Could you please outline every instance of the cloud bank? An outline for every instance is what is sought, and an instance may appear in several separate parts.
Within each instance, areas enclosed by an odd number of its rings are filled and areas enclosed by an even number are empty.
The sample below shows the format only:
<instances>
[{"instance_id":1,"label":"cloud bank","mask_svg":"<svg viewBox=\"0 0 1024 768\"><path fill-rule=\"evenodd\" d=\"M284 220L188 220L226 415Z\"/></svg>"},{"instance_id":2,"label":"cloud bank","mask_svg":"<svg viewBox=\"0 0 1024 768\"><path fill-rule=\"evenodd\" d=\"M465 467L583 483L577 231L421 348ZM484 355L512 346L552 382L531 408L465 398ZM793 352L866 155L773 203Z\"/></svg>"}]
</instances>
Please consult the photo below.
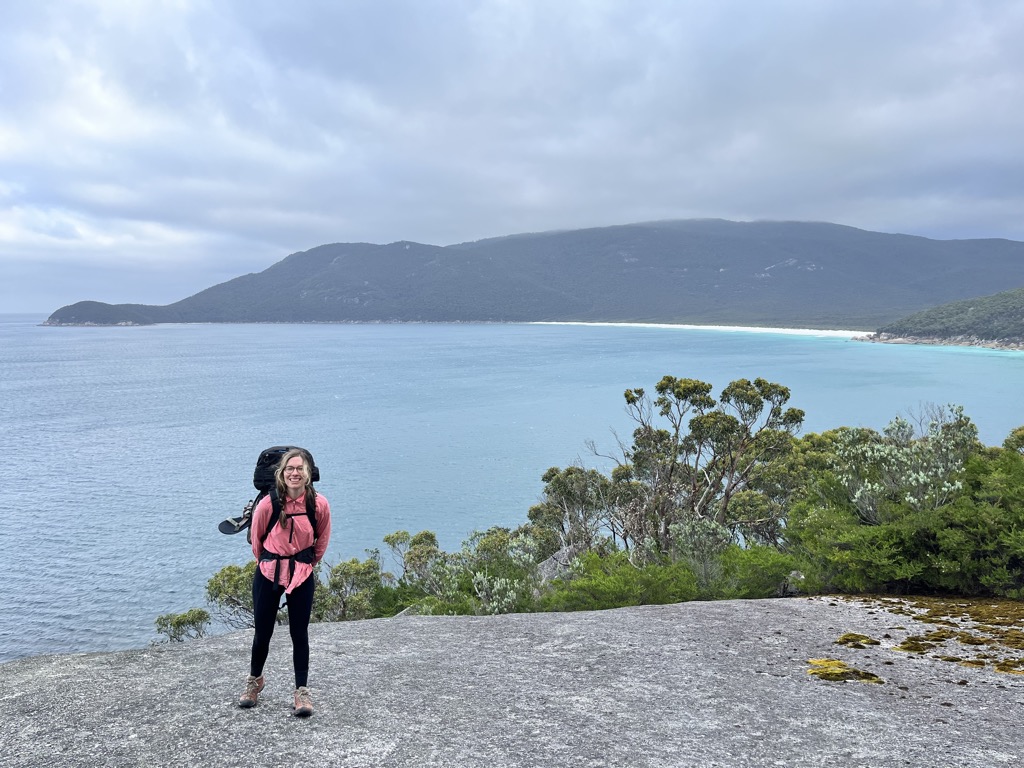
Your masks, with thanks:
<instances>
[{"instance_id":1,"label":"cloud bank","mask_svg":"<svg viewBox=\"0 0 1024 768\"><path fill-rule=\"evenodd\" d=\"M506 234L671 218L818 220L939 238L998 237L1024 240L1024 2L820 2L816 0L644 0L362 0L282 3L268 0L57 0L0 5L0 311L49 311L78 299L166 304L241 273L260 270L291 252L330 242L412 240L440 245Z\"/></svg>"}]
</instances>

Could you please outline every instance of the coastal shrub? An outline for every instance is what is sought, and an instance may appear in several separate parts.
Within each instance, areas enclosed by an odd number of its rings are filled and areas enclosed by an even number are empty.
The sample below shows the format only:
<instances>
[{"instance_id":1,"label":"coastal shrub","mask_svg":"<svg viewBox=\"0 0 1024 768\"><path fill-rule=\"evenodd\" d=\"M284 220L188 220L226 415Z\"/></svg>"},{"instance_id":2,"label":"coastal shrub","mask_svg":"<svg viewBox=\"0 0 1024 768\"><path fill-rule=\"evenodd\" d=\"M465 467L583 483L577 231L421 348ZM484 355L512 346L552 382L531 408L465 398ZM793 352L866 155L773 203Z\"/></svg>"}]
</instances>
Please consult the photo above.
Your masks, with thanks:
<instances>
[{"instance_id":1,"label":"coastal shrub","mask_svg":"<svg viewBox=\"0 0 1024 768\"><path fill-rule=\"evenodd\" d=\"M806 564L804 570L808 583L826 591L857 592L905 592L912 588L925 566L918 559L908 556L916 535L914 520L900 517L894 509L890 523L869 526L851 507L818 506L809 503L796 505L790 515L789 539L796 545Z\"/></svg>"},{"instance_id":2,"label":"coastal shrub","mask_svg":"<svg viewBox=\"0 0 1024 768\"><path fill-rule=\"evenodd\" d=\"M400 569L397 579L399 583L418 586L426 592L435 591L437 587L434 583L434 568L444 560L444 554L439 547L436 534L427 530L414 534L402 530L384 536L384 540Z\"/></svg>"},{"instance_id":3,"label":"coastal shrub","mask_svg":"<svg viewBox=\"0 0 1024 768\"><path fill-rule=\"evenodd\" d=\"M317 579L313 610L313 621L340 621L370 618L374 616L374 598L382 583L383 575L379 553L373 550L367 559L360 561L356 558L341 562L330 568L326 584Z\"/></svg>"},{"instance_id":4,"label":"coastal shrub","mask_svg":"<svg viewBox=\"0 0 1024 768\"><path fill-rule=\"evenodd\" d=\"M460 615L479 615L478 604L467 594L457 594L448 599L443 599L433 596L429 596L417 602L413 607L414 612L420 615L453 616Z\"/></svg>"},{"instance_id":5,"label":"coastal shrub","mask_svg":"<svg viewBox=\"0 0 1024 768\"><path fill-rule=\"evenodd\" d=\"M211 616L206 610L199 608L194 608L182 613L171 613L159 616L155 621L157 632L163 635L167 642L182 642L188 639L204 638Z\"/></svg>"},{"instance_id":6,"label":"coastal shrub","mask_svg":"<svg viewBox=\"0 0 1024 768\"><path fill-rule=\"evenodd\" d=\"M981 446L974 426L958 406L931 409L916 436L907 419L894 419L883 432L844 428L793 438L803 413L783 408L789 391L762 380L732 382L717 406L704 382L666 377L657 386L659 397L651 403L640 389L627 391L627 403L639 426L610 478L578 467L547 470L544 502L530 509L530 522L513 530L499 526L473 534L456 554L442 551L434 533L398 531L383 538L400 569L398 578L384 571L378 550L329 568L325 579L317 566L313 621L390 617L409 607L423 614L474 615L514 612L591 610L702 599L769 597L783 593L794 571L799 572L801 592L894 593L944 593L1024 599L1024 426L1013 430L1001 448ZM229 628L253 626L251 585L257 563L222 567L207 583L206 596L212 614ZM203 608L156 618L157 631L171 642L204 635L212 615ZM565 575L543 583L539 564L568 541L584 550ZM672 429L658 429L651 418L656 407Z\"/></svg>"},{"instance_id":7,"label":"coastal shrub","mask_svg":"<svg viewBox=\"0 0 1024 768\"><path fill-rule=\"evenodd\" d=\"M501 527L493 527L484 532L476 532L464 543L459 559L469 578L472 594L478 602L480 613L493 614L531 611L535 609L535 594L540 584L539 563L542 550L537 540L524 529L511 530Z\"/></svg>"},{"instance_id":8,"label":"coastal shrub","mask_svg":"<svg viewBox=\"0 0 1024 768\"><path fill-rule=\"evenodd\" d=\"M649 564L639 567L632 564L625 552L621 551L602 557L595 553L587 553L578 558L571 573L551 583L549 590L540 597L540 608L546 611L563 611L596 610L639 605L675 603L695 599L698 593L696 577L687 565L681 562L670 564Z\"/></svg>"},{"instance_id":9,"label":"coastal shrub","mask_svg":"<svg viewBox=\"0 0 1024 768\"><path fill-rule=\"evenodd\" d=\"M712 520L696 519L670 525L673 548L670 554L673 561L686 563L695 577L699 595L703 598L710 598L716 591L716 586L722 578L722 555L733 542L733 534L724 526Z\"/></svg>"},{"instance_id":10,"label":"coastal shrub","mask_svg":"<svg viewBox=\"0 0 1024 768\"><path fill-rule=\"evenodd\" d=\"M596 470L573 465L564 469L550 467L541 478L545 484L541 503L529 509L528 517L533 527L540 530L532 534L542 545L538 558L543 560L563 548L575 551L594 550L596 543L608 529L614 530L612 523L614 505L611 490L611 480ZM540 531L550 532L549 537Z\"/></svg>"},{"instance_id":11,"label":"coastal shrub","mask_svg":"<svg viewBox=\"0 0 1024 768\"><path fill-rule=\"evenodd\" d=\"M792 554L781 552L774 547L762 545L743 547L734 544L721 553L721 576L714 590L714 597L725 599L747 599L777 597L783 593L792 573L799 568L797 558Z\"/></svg>"},{"instance_id":12,"label":"coastal shrub","mask_svg":"<svg viewBox=\"0 0 1024 768\"><path fill-rule=\"evenodd\" d=\"M257 563L253 560L242 566L232 564L220 569L208 582L206 588L206 597L213 610L215 616L228 627L237 628L249 628L254 626L254 610L252 594L252 586Z\"/></svg>"},{"instance_id":13,"label":"coastal shrub","mask_svg":"<svg viewBox=\"0 0 1024 768\"><path fill-rule=\"evenodd\" d=\"M845 485L855 509L865 523L876 524L886 521L885 508L893 503L919 510L934 509L950 502L961 491L963 470L968 458L980 449L977 428L957 405L943 407L933 407L927 415L928 422L917 435L911 422L901 417L894 418L880 434L871 429L857 428L839 430L834 465L835 476Z\"/></svg>"},{"instance_id":14,"label":"coastal shrub","mask_svg":"<svg viewBox=\"0 0 1024 768\"><path fill-rule=\"evenodd\" d=\"M535 594L540 582L538 559L550 544L544 535L540 542L533 534L539 531L534 523L513 530L497 526L481 532L474 532L463 544L459 552L453 554L440 551L434 534L426 531L412 536L401 530L384 539L399 563L401 575L390 584L382 583L374 603L379 609L385 605L411 607L419 613L438 614L492 614L534 611Z\"/></svg>"},{"instance_id":15,"label":"coastal shrub","mask_svg":"<svg viewBox=\"0 0 1024 768\"><path fill-rule=\"evenodd\" d=\"M417 586L395 581L383 581L374 589L371 599L371 617L377 618L384 617L392 617L406 609L417 604L427 596L425 592Z\"/></svg>"},{"instance_id":16,"label":"coastal shrub","mask_svg":"<svg viewBox=\"0 0 1024 768\"><path fill-rule=\"evenodd\" d=\"M867 518L850 499L846 504L805 502L794 507L790 519L789 537L808 564L812 583L846 592L948 593L982 596L987 595L1017 598L1024 596L1024 456L1015 450L992 449L970 456L957 480L961 489L951 501L926 509L908 501L886 500L873 508L878 513Z\"/></svg>"}]
</instances>

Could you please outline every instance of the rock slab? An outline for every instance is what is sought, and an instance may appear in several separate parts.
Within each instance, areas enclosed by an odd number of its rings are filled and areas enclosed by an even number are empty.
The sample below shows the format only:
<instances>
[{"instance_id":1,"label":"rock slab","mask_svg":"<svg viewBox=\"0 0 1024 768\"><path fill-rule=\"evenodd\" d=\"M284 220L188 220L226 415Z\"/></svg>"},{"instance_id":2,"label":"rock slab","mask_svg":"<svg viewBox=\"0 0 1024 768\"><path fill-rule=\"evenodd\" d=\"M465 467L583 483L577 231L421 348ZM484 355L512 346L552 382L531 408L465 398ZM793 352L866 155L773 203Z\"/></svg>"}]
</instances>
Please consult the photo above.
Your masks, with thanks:
<instances>
[{"instance_id":1,"label":"rock slab","mask_svg":"<svg viewBox=\"0 0 1024 768\"><path fill-rule=\"evenodd\" d=\"M249 632L239 632L190 642L115 653L34 657L0 665L0 765L7 767L186 766L237 768L241 766L635 766L936 767L1024 766L1024 678L897 651L891 647L912 630L907 619L863 603L800 597L770 600L700 602L594 612L473 617L411 617L311 626L311 687L317 712L311 719L292 718L290 642L285 626L277 629L266 671L267 686L256 709L242 710L235 705L247 671ZM836 658L880 676L885 683L827 682L808 674L808 659ZM834 644L847 631L893 640L857 650Z\"/></svg>"}]
</instances>

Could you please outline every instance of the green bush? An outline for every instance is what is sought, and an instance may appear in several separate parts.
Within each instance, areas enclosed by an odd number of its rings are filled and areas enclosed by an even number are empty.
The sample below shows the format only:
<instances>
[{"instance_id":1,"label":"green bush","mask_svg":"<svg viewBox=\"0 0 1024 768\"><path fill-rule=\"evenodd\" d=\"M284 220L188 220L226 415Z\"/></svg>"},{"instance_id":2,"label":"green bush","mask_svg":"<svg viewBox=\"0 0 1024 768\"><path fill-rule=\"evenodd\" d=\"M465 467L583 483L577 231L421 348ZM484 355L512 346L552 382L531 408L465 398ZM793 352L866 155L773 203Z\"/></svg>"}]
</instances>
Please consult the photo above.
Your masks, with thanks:
<instances>
[{"instance_id":1,"label":"green bush","mask_svg":"<svg viewBox=\"0 0 1024 768\"><path fill-rule=\"evenodd\" d=\"M217 572L207 583L206 592L207 600L220 620L229 627L238 628L246 628L254 626L254 610L252 592L252 585L257 565L254 559L242 566L228 565Z\"/></svg>"},{"instance_id":2,"label":"green bush","mask_svg":"<svg viewBox=\"0 0 1024 768\"><path fill-rule=\"evenodd\" d=\"M810 565L810 577L824 588L848 592L947 593L1018 598L1024 596L1024 456L1014 450L994 449L972 456L966 464L962 489L952 501L932 509L921 509L910 504L890 501L880 508L879 523L868 522L852 505L826 501L796 505L790 516L789 538Z\"/></svg>"},{"instance_id":3,"label":"green bush","mask_svg":"<svg viewBox=\"0 0 1024 768\"><path fill-rule=\"evenodd\" d=\"M377 617L393 617L407 608L420 602L427 595L421 587L401 582L391 584L382 583L375 588L371 600L372 616Z\"/></svg>"},{"instance_id":4,"label":"green bush","mask_svg":"<svg viewBox=\"0 0 1024 768\"><path fill-rule=\"evenodd\" d=\"M330 568L326 585L319 581L317 570L312 577L317 579L317 594L314 600L314 620L319 621L333 621L356 620L374 617L373 598L382 581L382 571L379 556L375 551L369 557L361 562L356 558L341 562Z\"/></svg>"},{"instance_id":5,"label":"green bush","mask_svg":"<svg viewBox=\"0 0 1024 768\"><path fill-rule=\"evenodd\" d=\"M460 593L447 599L431 596L426 597L415 604L415 612L422 615L475 615L479 613L477 601L468 595Z\"/></svg>"},{"instance_id":6,"label":"green bush","mask_svg":"<svg viewBox=\"0 0 1024 768\"><path fill-rule=\"evenodd\" d=\"M774 547L762 545L755 545L743 548L733 544L721 554L722 576L716 587L714 596L723 599L750 599L776 597L781 594L793 571L798 570L797 559L793 555L781 552Z\"/></svg>"},{"instance_id":7,"label":"green bush","mask_svg":"<svg viewBox=\"0 0 1024 768\"><path fill-rule=\"evenodd\" d=\"M199 608L194 608L184 613L176 614L171 613L159 616L155 621L157 631L166 637L167 642L182 642L187 639L201 638L205 636L207 626L210 620L210 615L206 610Z\"/></svg>"},{"instance_id":8,"label":"green bush","mask_svg":"<svg viewBox=\"0 0 1024 768\"><path fill-rule=\"evenodd\" d=\"M687 565L678 563L668 565L652 564L638 567L631 564L625 552L620 551L603 557L591 552L580 557L572 574L554 582L540 600L541 609L547 611L563 611L596 610L639 605L675 603L694 599L697 595L696 577Z\"/></svg>"}]
</instances>

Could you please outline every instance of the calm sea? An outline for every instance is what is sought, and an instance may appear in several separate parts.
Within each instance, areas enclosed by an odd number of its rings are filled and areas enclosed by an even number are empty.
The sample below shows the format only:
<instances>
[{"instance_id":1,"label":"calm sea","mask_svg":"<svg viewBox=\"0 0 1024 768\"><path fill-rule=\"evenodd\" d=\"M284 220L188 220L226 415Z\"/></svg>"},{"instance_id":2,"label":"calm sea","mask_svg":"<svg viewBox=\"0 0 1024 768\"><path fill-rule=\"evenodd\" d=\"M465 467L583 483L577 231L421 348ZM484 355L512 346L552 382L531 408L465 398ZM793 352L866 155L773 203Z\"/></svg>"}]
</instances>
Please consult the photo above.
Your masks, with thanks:
<instances>
[{"instance_id":1,"label":"calm sea","mask_svg":"<svg viewBox=\"0 0 1024 768\"><path fill-rule=\"evenodd\" d=\"M202 605L205 582L218 568L250 557L244 537L219 535L216 524L252 498L252 466L261 448L290 442L310 448L322 472L320 491L330 500L336 521L327 562L362 556L392 530L435 530L444 548L454 550L475 529L522 523L541 492L541 474L552 465L607 465L587 453L588 439L609 453L631 429L621 393L628 387L652 387L663 374L699 378L720 388L734 378L761 376L791 387L791 405L806 410L806 432L852 424L880 428L896 415L912 413L929 404L962 403L988 444L999 444L1011 429L1024 423L1024 353L963 348L877 345L842 338L670 328L549 325L172 325L136 328L42 328L42 316L0 316L0 437L9 457L0 492L0 559L6 572L4 610L0 611L0 662L32 654L137 648L155 639L155 616Z\"/></svg>"}]
</instances>

